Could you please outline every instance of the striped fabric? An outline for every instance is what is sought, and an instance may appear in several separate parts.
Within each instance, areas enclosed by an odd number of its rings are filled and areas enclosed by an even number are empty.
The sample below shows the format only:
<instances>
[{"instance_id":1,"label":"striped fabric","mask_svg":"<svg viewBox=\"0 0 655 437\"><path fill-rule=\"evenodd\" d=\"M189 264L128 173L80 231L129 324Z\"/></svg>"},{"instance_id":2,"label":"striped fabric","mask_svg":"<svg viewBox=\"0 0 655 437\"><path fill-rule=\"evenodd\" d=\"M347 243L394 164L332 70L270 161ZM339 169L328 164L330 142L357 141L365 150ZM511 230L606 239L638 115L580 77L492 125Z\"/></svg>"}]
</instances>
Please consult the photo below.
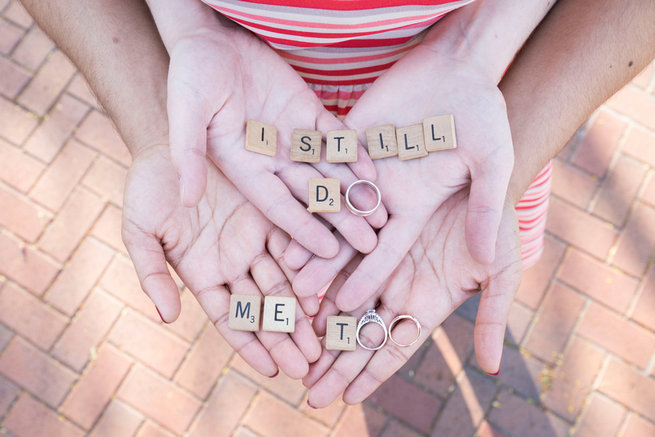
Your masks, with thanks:
<instances>
[{"instance_id":1,"label":"striped fabric","mask_svg":"<svg viewBox=\"0 0 655 437\"><path fill-rule=\"evenodd\" d=\"M333 0L329 1L307 0L202 0L217 11L261 37L283 58L290 64L315 92L327 109L343 118L373 81L421 41L425 30L449 12L470 3L474 0ZM550 163L532 183L517 207L519 219L524 269L537 261L543 249L543 237L550 186L551 167Z\"/></svg>"}]
</instances>

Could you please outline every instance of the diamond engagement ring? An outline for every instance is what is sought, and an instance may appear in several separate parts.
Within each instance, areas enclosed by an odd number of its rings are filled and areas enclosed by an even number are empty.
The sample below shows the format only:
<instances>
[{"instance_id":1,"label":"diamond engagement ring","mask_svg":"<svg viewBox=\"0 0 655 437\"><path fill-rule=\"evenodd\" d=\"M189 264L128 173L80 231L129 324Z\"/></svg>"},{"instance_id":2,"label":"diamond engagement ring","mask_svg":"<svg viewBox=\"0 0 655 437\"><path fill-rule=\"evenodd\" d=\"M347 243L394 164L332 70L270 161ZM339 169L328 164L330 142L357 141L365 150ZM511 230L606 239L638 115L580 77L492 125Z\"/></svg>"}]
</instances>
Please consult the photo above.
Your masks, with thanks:
<instances>
[{"instance_id":1,"label":"diamond engagement ring","mask_svg":"<svg viewBox=\"0 0 655 437\"><path fill-rule=\"evenodd\" d=\"M359 345L363 348L367 350L374 351L379 349L383 347L387 341L388 335L386 326L382 318L378 315L374 309L369 309L360 320L357 327L356 336L357 341ZM381 326L384 332L384 339L381 344L376 347L371 348L366 346L361 342L360 337L360 331L367 323L375 323Z\"/></svg>"}]
</instances>

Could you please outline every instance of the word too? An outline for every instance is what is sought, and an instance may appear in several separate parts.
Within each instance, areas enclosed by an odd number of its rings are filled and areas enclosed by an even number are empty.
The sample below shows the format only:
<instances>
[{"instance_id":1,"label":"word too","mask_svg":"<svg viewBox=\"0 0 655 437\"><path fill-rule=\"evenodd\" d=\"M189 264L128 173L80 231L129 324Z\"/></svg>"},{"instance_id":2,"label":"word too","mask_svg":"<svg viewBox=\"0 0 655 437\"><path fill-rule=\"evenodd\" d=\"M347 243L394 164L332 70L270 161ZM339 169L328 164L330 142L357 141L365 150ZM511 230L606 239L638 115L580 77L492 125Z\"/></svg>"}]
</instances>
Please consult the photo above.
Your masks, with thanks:
<instances>
[{"instance_id":1,"label":"word too","mask_svg":"<svg viewBox=\"0 0 655 437\"><path fill-rule=\"evenodd\" d=\"M422 123L398 128L391 124L366 128L367 146L371 159L380 159L398 156L401 161L427 156L429 152L456 148L456 138L453 114L447 114L424 119ZM334 130L326 132L326 161L330 163L348 163L357 161L357 130ZM322 132L313 130L293 129L290 151L290 160L300 162L317 163L321 161ZM248 120L246 128L246 150L274 157L277 151L277 127L254 120Z\"/></svg>"}]
</instances>

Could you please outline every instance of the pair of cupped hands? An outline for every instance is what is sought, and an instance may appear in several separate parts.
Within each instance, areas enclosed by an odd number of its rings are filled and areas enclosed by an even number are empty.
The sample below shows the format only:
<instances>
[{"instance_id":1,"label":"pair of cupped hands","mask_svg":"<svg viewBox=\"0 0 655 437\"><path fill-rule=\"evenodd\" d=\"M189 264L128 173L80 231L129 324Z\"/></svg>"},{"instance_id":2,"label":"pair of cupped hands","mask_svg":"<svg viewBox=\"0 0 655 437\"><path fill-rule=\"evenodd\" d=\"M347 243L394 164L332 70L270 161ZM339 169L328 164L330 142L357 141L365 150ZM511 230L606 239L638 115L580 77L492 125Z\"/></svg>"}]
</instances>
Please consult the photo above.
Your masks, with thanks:
<instances>
[{"instance_id":1,"label":"pair of cupped hands","mask_svg":"<svg viewBox=\"0 0 655 437\"><path fill-rule=\"evenodd\" d=\"M345 403L360 403L407 361L436 327L469 297L482 292L474 334L477 359L482 369L494 375L499 369L507 314L520 277L520 253L517 222L511 200L505 198L513 163L511 136L503 98L496 84L467 60L447 57L430 46L431 34L372 84L342 122L331 114L297 73L271 48L249 32L234 26L222 25L209 33L205 30L177 41L169 50L168 101L170 144L153 145L136 152L127 182L124 206L123 237L143 287L165 322L173 322L180 313L179 291L166 266L170 263L226 340L251 366L264 375L275 376L279 369L309 386L309 404L323 408L343 393ZM356 164L311 164L289 161L292 129L357 129L361 145L365 143L365 128L390 123L400 127L421 122L422 118L447 113L455 114L458 148L407 161L389 158L373 162L360 144ZM423 328L419 341L406 348L389 342L376 353L360 348L353 352L327 351L321 344L328 315L352 315L358 318L373 307L387 325L397 315L408 314L419 320ZM228 328L230 294L297 297L296 327L293 333L235 331ZM371 217L357 217L343 207L341 212L312 215L306 209L309 179L313 177L338 177L343 192L356 179L374 180L382 193L382 205ZM252 118L278 127L278 151L274 158L245 151L245 125ZM417 328L406 321L394 328L394 337L412 340ZM369 204L373 195L362 188L353 199L359 204ZM383 332L371 330L368 341L379 342ZM333 280L321 302L316 295Z\"/></svg>"}]
</instances>

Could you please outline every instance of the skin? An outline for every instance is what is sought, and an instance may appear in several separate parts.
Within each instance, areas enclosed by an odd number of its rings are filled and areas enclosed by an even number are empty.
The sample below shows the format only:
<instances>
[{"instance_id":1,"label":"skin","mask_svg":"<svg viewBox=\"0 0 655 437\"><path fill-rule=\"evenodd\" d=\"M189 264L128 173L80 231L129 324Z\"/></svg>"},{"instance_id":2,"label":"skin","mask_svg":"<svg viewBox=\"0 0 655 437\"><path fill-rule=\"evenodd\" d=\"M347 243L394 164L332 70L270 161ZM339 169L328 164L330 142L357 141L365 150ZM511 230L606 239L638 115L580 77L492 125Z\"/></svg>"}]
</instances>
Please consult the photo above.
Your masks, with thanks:
<instances>
[{"instance_id":1,"label":"skin","mask_svg":"<svg viewBox=\"0 0 655 437\"><path fill-rule=\"evenodd\" d=\"M205 189L206 154L259 210L310 251L322 257L330 258L338 252L337 243L328 228L306 210L309 178L332 177L340 179L343 191L358 178L375 179L375 170L364 149L359 145L359 160L350 167L323 162L315 165L289 161L289 153L292 130L296 128L325 131L345 128L343 124L324 108L315 94L289 65L280 58L271 48L251 33L218 16L208 7L201 5L186 13L188 21L181 29L168 30L167 20L179 10L187 8L188 1L169 0L150 4L171 57L168 79L168 114L170 122L171 153L173 162L179 172L183 203L187 206L194 206ZM345 208L341 212L320 215L335 228L359 251L370 252L377 243L376 235L365 219L351 215ZM278 130L278 149L275 158L245 151L245 125L251 119L274 125ZM386 222L386 214L383 208L368 221L378 228Z\"/></svg>"},{"instance_id":2,"label":"skin","mask_svg":"<svg viewBox=\"0 0 655 437\"><path fill-rule=\"evenodd\" d=\"M379 298L379 305L376 310L387 326L396 315L409 314L418 319L423 329L419 340L411 347L400 347L389 341L380 350L373 352L359 348L354 352L324 351L303 381L310 388L309 403L315 407L326 407L342 393L345 403L357 403L362 401L404 364L440 324L469 297L481 292L481 299L475 327L475 347L477 358L483 369L496 373L500 363L500 351L495 346L504 336L507 313L520 280L521 264L516 216L510 204L504 208L496 248L497 255L492 264L482 264L475 261L465 246L465 220L468 200L465 190L457 193L444 202L428 221L416 242L381 289L356 310L345 313L360 318L367 309L374 308ZM339 313L335 297L344 279L343 273L337 278L321 304L321 309L313 324L319 335L324 335L326 316ZM407 344L415 337L415 326L409 322L394 327L394 338ZM372 329L366 335L370 344L379 344L383 338L379 329ZM358 266L356 258L345 270L346 275Z\"/></svg>"}]
</instances>

